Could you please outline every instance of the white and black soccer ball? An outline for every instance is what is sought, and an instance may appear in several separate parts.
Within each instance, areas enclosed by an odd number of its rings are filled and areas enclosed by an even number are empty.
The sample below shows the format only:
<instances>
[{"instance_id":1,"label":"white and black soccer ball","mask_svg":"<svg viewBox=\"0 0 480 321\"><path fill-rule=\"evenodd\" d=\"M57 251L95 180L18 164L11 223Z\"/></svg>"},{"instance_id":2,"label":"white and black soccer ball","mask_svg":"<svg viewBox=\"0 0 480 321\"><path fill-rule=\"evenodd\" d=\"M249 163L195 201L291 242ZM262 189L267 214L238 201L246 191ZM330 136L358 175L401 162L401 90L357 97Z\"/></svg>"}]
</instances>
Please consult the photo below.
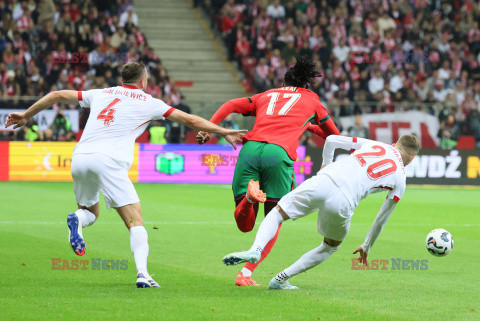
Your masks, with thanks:
<instances>
[{"instance_id":1,"label":"white and black soccer ball","mask_svg":"<svg viewBox=\"0 0 480 321\"><path fill-rule=\"evenodd\" d=\"M428 234L426 240L426 245L427 249L432 255L437 256L444 256L451 252L454 245L454 241L452 236L449 232L444 229L435 229Z\"/></svg>"}]
</instances>

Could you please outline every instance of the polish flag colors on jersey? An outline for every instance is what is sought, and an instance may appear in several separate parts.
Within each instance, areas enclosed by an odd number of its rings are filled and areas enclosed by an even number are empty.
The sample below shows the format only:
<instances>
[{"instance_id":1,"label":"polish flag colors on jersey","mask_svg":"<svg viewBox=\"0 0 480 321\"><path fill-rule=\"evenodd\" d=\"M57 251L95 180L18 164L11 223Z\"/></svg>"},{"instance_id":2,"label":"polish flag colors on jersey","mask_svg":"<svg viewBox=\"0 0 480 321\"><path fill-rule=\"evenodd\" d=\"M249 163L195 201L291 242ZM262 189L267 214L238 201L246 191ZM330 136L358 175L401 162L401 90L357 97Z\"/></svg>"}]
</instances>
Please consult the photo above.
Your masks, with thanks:
<instances>
[{"instance_id":1,"label":"polish flag colors on jersey","mask_svg":"<svg viewBox=\"0 0 480 321\"><path fill-rule=\"evenodd\" d=\"M264 142L278 145L285 149L291 159L295 161L297 157L296 151L300 137L307 128L311 119L314 119L320 126L326 136L340 134L334 123L330 118L325 108L319 99L318 95L308 89L295 87L283 87L269 90L265 92L257 94L249 98L244 98L234 99L224 104L212 117L211 121L217 124L221 122L226 116L232 112L241 113L246 116L256 116L255 124L252 131L248 132L244 137L245 140Z\"/></svg>"},{"instance_id":2,"label":"polish flag colors on jersey","mask_svg":"<svg viewBox=\"0 0 480 321\"><path fill-rule=\"evenodd\" d=\"M175 110L160 100L155 98L134 86L124 85L102 89L96 89L78 92L79 106L91 109L89 117L81 138L74 150L74 154L97 153L105 154L116 160L132 163L134 155L134 147L136 138L142 134L150 121L166 118Z\"/></svg>"},{"instance_id":3,"label":"polish flag colors on jersey","mask_svg":"<svg viewBox=\"0 0 480 321\"><path fill-rule=\"evenodd\" d=\"M332 180L343 192L354 209L359 203L359 202L370 194L382 191L388 191L387 199L391 199L397 202L402 198L406 187L406 176L403 161L399 152L394 146L379 142L355 137L335 136L329 136L325 145L323 154L324 158L323 163L327 166L321 170L321 173L328 175ZM335 148L340 148L346 150L352 150L352 154L337 161L333 162Z\"/></svg>"}]
</instances>

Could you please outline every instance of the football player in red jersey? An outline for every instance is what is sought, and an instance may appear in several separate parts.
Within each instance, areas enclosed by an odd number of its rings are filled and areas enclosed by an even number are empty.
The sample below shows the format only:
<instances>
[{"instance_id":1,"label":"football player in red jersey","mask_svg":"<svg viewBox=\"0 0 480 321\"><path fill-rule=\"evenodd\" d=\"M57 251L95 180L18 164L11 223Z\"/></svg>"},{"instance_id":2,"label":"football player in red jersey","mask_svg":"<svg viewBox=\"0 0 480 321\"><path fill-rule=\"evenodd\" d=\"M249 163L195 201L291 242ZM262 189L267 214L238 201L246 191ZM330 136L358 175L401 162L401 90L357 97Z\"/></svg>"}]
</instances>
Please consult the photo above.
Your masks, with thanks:
<instances>
[{"instance_id":1,"label":"football player in red jersey","mask_svg":"<svg viewBox=\"0 0 480 321\"><path fill-rule=\"evenodd\" d=\"M299 144L299 140L305 130L311 131L325 138L330 135L339 135L340 133L321 102L317 94L308 89L320 75L311 59L304 56L297 56L297 63L287 71L284 77L284 87L272 89L255 95L249 98L240 98L231 100L222 105L212 117L211 122L218 124L232 113L240 113L246 116L256 116L253 130L244 136L244 144L238 158L232 183L232 187L236 205L235 212L235 218L238 228L243 232L248 232L253 229L257 215L259 203L264 203L265 216L275 207L278 201L295 187L294 172L293 164L297 157L296 152ZM235 284L239 286L259 285L251 278L252 273L256 267L268 254L275 243L278 235L279 225L276 236L269 242L262 252L261 259L258 263L246 263L244 268L238 273ZM210 139L210 134L201 131L197 136L197 140L201 145ZM314 125L310 123L313 118L319 125Z\"/></svg>"}]
</instances>

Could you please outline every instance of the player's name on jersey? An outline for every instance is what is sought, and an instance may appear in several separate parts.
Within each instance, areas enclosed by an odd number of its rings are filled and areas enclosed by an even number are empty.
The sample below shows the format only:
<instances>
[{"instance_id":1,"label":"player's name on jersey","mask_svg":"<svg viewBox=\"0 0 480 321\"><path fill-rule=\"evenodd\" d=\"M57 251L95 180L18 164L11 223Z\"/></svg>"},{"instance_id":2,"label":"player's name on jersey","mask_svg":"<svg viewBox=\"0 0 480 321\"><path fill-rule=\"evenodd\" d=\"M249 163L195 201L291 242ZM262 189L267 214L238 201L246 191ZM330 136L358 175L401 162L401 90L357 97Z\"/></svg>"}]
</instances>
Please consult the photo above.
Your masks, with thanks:
<instances>
[{"instance_id":1,"label":"player's name on jersey","mask_svg":"<svg viewBox=\"0 0 480 321\"><path fill-rule=\"evenodd\" d=\"M130 97L134 99L137 99L142 101L146 101L146 96L132 91L115 89L116 88L110 88L102 91L102 93L107 94L111 94L125 96Z\"/></svg>"},{"instance_id":2,"label":"player's name on jersey","mask_svg":"<svg viewBox=\"0 0 480 321\"><path fill-rule=\"evenodd\" d=\"M290 86L288 87L283 87L279 89L281 90L294 91L295 93L298 89L298 87L294 87Z\"/></svg>"}]
</instances>

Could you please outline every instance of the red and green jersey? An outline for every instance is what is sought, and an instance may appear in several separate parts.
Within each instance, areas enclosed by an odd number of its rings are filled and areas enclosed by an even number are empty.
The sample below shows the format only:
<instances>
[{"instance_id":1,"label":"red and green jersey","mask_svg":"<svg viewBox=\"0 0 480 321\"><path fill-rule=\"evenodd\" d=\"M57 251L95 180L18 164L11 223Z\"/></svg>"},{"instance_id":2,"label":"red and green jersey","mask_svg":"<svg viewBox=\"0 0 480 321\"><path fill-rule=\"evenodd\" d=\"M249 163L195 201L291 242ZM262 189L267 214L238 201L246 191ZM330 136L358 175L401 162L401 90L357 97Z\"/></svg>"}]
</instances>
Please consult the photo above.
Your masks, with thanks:
<instances>
[{"instance_id":1,"label":"red and green jersey","mask_svg":"<svg viewBox=\"0 0 480 321\"><path fill-rule=\"evenodd\" d=\"M298 147L300 137L307 128L311 119L314 119L320 126L322 130L316 132L323 132L327 136L332 134L339 135L340 133L333 122L330 118L325 108L315 93L305 88L291 87L283 87L269 90L265 92L257 94L249 98L241 98L232 100L224 104L213 116L211 121L218 124L231 112L241 113L246 116L256 116L253 130L248 132L244 137L245 140L264 142L278 145L285 149L292 161L297 159L296 151Z\"/></svg>"}]
</instances>

